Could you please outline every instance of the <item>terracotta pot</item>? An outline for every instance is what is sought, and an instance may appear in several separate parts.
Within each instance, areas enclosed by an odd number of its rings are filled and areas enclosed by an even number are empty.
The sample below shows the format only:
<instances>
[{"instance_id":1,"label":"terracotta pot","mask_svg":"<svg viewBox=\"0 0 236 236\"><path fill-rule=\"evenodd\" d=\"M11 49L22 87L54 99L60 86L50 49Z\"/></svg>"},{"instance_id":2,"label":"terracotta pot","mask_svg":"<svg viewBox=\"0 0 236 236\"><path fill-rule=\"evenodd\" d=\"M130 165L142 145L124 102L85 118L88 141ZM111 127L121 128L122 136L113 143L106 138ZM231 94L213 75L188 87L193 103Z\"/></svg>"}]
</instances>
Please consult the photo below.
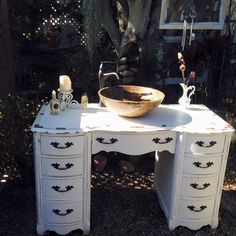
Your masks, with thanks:
<instances>
[{"instance_id":1,"label":"terracotta pot","mask_svg":"<svg viewBox=\"0 0 236 236\"><path fill-rule=\"evenodd\" d=\"M102 171L105 167L107 162L107 158L103 155L96 155L93 157L93 161L94 165L96 171Z\"/></svg>"}]
</instances>

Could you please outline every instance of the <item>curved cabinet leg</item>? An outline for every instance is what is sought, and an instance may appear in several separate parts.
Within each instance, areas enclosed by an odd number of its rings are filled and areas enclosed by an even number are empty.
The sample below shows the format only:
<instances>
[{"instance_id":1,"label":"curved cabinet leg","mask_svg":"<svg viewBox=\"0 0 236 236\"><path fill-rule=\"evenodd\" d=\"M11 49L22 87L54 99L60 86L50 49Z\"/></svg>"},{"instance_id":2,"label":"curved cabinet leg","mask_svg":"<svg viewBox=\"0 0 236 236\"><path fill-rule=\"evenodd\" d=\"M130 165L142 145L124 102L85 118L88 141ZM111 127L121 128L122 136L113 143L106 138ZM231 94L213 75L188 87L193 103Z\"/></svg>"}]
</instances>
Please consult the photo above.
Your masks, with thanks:
<instances>
[{"instance_id":1,"label":"curved cabinet leg","mask_svg":"<svg viewBox=\"0 0 236 236\"><path fill-rule=\"evenodd\" d=\"M168 224L169 230L174 230L176 227L176 221L174 220L169 220Z\"/></svg>"},{"instance_id":2,"label":"curved cabinet leg","mask_svg":"<svg viewBox=\"0 0 236 236\"><path fill-rule=\"evenodd\" d=\"M37 224L37 226L36 230L38 235L45 235L46 231L43 226L44 225L41 225Z\"/></svg>"},{"instance_id":3,"label":"curved cabinet leg","mask_svg":"<svg viewBox=\"0 0 236 236\"><path fill-rule=\"evenodd\" d=\"M218 227L218 223L219 223L218 217L214 217L212 220L211 228L214 229L216 229Z\"/></svg>"},{"instance_id":4,"label":"curved cabinet leg","mask_svg":"<svg viewBox=\"0 0 236 236\"><path fill-rule=\"evenodd\" d=\"M90 229L90 223L86 223L88 224L84 224L83 231L83 235L89 235Z\"/></svg>"}]
</instances>

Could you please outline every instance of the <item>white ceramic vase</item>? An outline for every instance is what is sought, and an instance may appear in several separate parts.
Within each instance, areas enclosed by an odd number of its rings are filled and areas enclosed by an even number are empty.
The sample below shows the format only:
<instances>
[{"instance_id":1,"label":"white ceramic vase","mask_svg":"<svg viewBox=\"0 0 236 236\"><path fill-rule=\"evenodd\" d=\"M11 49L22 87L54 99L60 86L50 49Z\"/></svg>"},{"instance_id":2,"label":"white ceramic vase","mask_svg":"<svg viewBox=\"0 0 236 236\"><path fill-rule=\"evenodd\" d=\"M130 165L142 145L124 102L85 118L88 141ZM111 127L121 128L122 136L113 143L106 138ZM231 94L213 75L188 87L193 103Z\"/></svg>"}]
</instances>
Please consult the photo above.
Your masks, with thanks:
<instances>
[{"instance_id":1,"label":"white ceramic vase","mask_svg":"<svg viewBox=\"0 0 236 236\"><path fill-rule=\"evenodd\" d=\"M181 105L185 105L185 106L190 104L191 100L191 96L194 94L195 90L195 86L191 85L193 86L189 86L183 83L180 83L180 87L181 86L183 90L182 89L183 93L182 96L179 98L178 103Z\"/></svg>"}]
</instances>

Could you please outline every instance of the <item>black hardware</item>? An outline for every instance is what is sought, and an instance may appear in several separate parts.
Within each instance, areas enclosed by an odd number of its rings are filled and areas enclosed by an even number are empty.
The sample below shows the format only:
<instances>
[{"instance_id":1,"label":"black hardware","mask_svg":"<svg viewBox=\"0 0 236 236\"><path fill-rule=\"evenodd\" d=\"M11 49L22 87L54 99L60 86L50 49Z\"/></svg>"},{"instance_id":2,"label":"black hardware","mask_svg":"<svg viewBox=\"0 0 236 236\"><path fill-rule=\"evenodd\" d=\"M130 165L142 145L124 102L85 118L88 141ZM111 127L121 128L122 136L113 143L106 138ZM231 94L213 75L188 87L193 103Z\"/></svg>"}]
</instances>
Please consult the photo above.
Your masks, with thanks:
<instances>
[{"instance_id":1,"label":"black hardware","mask_svg":"<svg viewBox=\"0 0 236 236\"><path fill-rule=\"evenodd\" d=\"M44 127L38 124L35 124L34 127L37 128L44 128Z\"/></svg>"},{"instance_id":2,"label":"black hardware","mask_svg":"<svg viewBox=\"0 0 236 236\"><path fill-rule=\"evenodd\" d=\"M57 185L56 186L52 186L52 190L53 189L58 192L67 192L74 188L72 185L69 185L65 187L66 188L61 190L60 187L61 189L61 187Z\"/></svg>"},{"instance_id":3,"label":"black hardware","mask_svg":"<svg viewBox=\"0 0 236 236\"><path fill-rule=\"evenodd\" d=\"M67 142L66 141L65 146L59 146L60 143L56 142L51 142L51 144L54 148L61 149L65 149L70 147L75 144L71 143L73 142Z\"/></svg>"},{"instance_id":4,"label":"black hardware","mask_svg":"<svg viewBox=\"0 0 236 236\"><path fill-rule=\"evenodd\" d=\"M60 164L56 163L52 163L51 166L52 166L56 169L61 170L65 170L69 169L73 166L75 166L71 163L69 163L65 164L65 167L60 167Z\"/></svg>"},{"instance_id":5,"label":"black hardware","mask_svg":"<svg viewBox=\"0 0 236 236\"><path fill-rule=\"evenodd\" d=\"M187 207L190 211L199 212L200 212L207 208L207 206L205 205L200 206L199 209L195 209L195 206L191 205L192 206L187 206Z\"/></svg>"},{"instance_id":6,"label":"black hardware","mask_svg":"<svg viewBox=\"0 0 236 236\"><path fill-rule=\"evenodd\" d=\"M53 209L52 212L53 212L57 215L61 216L65 216L73 212L75 210L71 209L67 209L64 213L59 213L62 211L58 209Z\"/></svg>"},{"instance_id":7,"label":"black hardware","mask_svg":"<svg viewBox=\"0 0 236 236\"><path fill-rule=\"evenodd\" d=\"M172 139L174 138L169 137L165 138L165 141L161 141L161 139L157 137L158 138L153 138L153 140L151 140L157 144L166 144L174 140Z\"/></svg>"},{"instance_id":8,"label":"black hardware","mask_svg":"<svg viewBox=\"0 0 236 236\"><path fill-rule=\"evenodd\" d=\"M210 186L210 183L205 183L204 182L203 187L198 187L198 184L196 183L191 183L190 186L195 189L199 190L203 190Z\"/></svg>"},{"instance_id":9,"label":"black hardware","mask_svg":"<svg viewBox=\"0 0 236 236\"><path fill-rule=\"evenodd\" d=\"M202 163L200 162L193 162L193 166L194 165L198 168L208 168L213 165L215 164L212 162L208 162L207 161L206 166L202 166Z\"/></svg>"},{"instance_id":10,"label":"black hardware","mask_svg":"<svg viewBox=\"0 0 236 236\"><path fill-rule=\"evenodd\" d=\"M110 142L103 141L106 140L102 137L98 137L97 139L96 137L96 141L100 142L98 143L107 144L113 144L117 142L119 141L115 138L110 138Z\"/></svg>"},{"instance_id":11,"label":"black hardware","mask_svg":"<svg viewBox=\"0 0 236 236\"><path fill-rule=\"evenodd\" d=\"M203 145L206 143L203 141L197 141L196 144L200 147L209 148L215 145L216 144L218 143L215 141L210 141L208 145Z\"/></svg>"}]
</instances>

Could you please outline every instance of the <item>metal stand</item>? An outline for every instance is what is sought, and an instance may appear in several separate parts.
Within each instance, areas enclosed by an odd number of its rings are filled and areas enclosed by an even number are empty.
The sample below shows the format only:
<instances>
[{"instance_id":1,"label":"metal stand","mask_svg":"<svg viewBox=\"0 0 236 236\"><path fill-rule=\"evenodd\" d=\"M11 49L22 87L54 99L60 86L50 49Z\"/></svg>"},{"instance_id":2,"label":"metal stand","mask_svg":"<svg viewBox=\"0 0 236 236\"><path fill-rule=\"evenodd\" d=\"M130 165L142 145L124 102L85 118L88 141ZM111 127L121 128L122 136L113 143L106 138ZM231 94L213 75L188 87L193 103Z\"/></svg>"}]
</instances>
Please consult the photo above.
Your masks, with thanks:
<instances>
[{"instance_id":1,"label":"metal stand","mask_svg":"<svg viewBox=\"0 0 236 236\"><path fill-rule=\"evenodd\" d=\"M58 98L60 105L60 110L63 111L64 111L66 107L73 109L75 109L79 108L79 102L75 100L73 100L73 96L72 94L73 90L67 91L62 91L59 89L58 88L59 95L58 93Z\"/></svg>"}]
</instances>

